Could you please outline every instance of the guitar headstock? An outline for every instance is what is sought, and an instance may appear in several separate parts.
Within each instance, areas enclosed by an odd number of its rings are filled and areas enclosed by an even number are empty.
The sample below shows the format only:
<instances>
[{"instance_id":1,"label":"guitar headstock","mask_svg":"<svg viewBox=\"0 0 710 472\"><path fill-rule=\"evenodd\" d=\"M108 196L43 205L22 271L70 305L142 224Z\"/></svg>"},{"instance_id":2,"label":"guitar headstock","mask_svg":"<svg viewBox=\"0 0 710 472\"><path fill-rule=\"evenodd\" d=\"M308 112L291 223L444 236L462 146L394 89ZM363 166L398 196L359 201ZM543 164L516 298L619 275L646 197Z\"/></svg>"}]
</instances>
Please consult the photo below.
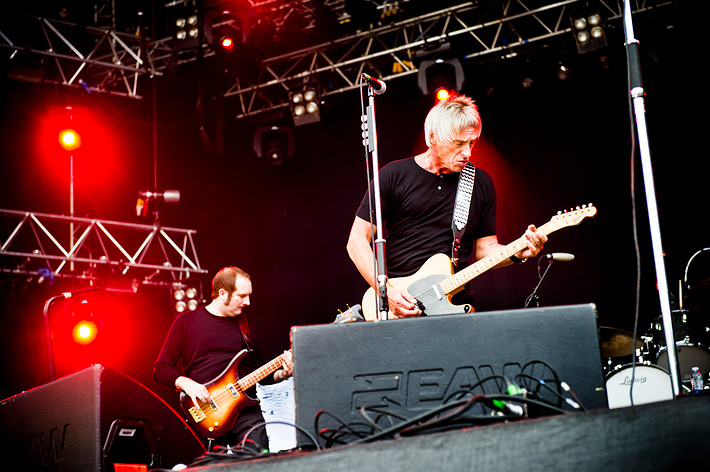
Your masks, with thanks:
<instances>
[{"instance_id":1,"label":"guitar headstock","mask_svg":"<svg viewBox=\"0 0 710 472\"><path fill-rule=\"evenodd\" d=\"M362 314L361 304L357 304L352 307L348 307L348 309L344 312L340 311L333 322L335 324L354 322L360 321L364 321L364 318Z\"/></svg>"},{"instance_id":2,"label":"guitar headstock","mask_svg":"<svg viewBox=\"0 0 710 472\"><path fill-rule=\"evenodd\" d=\"M588 217L596 216L597 210L591 203L580 207L579 206L573 209L557 212L559 213L550 220L560 227L563 227L577 225L583 220Z\"/></svg>"}]
</instances>

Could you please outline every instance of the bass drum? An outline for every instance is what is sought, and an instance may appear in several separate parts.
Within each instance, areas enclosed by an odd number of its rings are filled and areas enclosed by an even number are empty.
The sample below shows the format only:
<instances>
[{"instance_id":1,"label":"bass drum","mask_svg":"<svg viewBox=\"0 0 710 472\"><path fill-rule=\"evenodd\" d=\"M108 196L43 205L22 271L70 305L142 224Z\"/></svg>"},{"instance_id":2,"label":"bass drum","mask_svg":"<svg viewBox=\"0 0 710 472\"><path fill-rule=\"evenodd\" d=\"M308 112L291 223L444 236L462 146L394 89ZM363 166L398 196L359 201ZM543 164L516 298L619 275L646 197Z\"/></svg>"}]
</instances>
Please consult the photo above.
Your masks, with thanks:
<instances>
[{"instance_id":1,"label":"bass drum","mask_svg":"<svg viewBox=\"0 0 710 472\"><path fill-rule=\"evenodd\" d=\"M631 388L633 375L633 405L638 405L674 399L670 374L666 370L654 365L637 365L626 364L613 372L606 378L606 390L609 408L618 408L631 406Z\"/></svg>"}]
</instances>

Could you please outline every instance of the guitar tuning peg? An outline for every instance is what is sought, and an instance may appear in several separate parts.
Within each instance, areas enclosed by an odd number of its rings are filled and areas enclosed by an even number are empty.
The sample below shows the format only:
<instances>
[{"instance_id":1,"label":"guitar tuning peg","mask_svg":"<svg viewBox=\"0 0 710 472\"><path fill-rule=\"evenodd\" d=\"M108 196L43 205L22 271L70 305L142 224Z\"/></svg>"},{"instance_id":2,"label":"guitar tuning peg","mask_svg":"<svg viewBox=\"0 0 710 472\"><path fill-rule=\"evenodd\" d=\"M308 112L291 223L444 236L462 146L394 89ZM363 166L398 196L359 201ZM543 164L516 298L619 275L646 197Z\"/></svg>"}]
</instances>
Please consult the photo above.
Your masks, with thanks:
<instances>
[{"instance_id":1,"label":"guitar tuning peg","mask_svg":"<svg viewBox=\"0 0 710 472\"><path fill-rule=\"evenodd\" d=\"M577 205L576 210L580 210L580 207L578 206Z\"/></svg>"}]
</instances>

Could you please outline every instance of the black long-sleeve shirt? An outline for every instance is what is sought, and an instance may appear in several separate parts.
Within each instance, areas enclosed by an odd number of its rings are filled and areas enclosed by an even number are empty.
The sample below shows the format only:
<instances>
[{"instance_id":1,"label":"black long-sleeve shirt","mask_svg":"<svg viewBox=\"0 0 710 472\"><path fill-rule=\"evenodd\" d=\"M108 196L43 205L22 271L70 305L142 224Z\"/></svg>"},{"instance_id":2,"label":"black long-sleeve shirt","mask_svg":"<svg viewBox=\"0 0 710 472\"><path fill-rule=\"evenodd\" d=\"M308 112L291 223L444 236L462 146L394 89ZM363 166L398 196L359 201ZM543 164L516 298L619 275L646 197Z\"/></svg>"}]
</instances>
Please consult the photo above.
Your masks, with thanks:
<instances>
[{"instance_id":1,"label":"black long-sleeve shirt","mask_svg":"<svg viewBox=\"0 0 710 472\"><path fill-rule=\"evenodd\" d=\"M155 381L170 388L175 388L175 381L181 374L199 383L207 383L221 374L235 355L246 347L237 318L216 316L210 313L204 307L194 311L180 314L173 322L160 353L153 367L153 377ZM259 341L258 331L255 324L251 323L249 336L253 349L239 366L239 373L241 377L255 370L267 361L262 347ZM269 376L261 381L262 384L273 384L273 378Z\"/></svg>"}]
</instances>

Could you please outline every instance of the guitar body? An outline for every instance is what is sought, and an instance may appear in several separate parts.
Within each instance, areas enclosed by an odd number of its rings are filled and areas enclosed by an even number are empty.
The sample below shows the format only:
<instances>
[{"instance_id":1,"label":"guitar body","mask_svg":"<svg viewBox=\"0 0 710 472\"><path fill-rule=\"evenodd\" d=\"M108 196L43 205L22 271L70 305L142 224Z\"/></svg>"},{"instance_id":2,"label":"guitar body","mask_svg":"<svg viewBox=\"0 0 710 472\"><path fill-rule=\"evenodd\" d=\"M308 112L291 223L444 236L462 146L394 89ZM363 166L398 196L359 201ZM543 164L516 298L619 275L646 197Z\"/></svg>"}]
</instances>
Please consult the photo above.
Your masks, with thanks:
<instances>
[{"instance_id":1,"label":"guitar body","mask_svg":"<svg viewBox=\"0 0 710 472\"><path fill-rule=\"evenodd\" d=\"M415 297L424 315L435 315L471 312L471 305L452 305L451 297L463 289L466 283L490 269L495 267L526 247L527 243L524 235L514 241L454 274L451 259L443 254L436 254L430 257L414 275L390 279L388 283L401 291L405 290ZM589 204L567 212L560 212L549 221L537 229L538 233L547 235L562 228L577 225L586 218L596 216L597 210L593 205ZM377 307L378 293L370 287L362 299L362 308L365 319L371 321L379 319ZM388 319L394 318L390 310Z\"/></svg>"},{"instance_id":2,"label":"guitar body","mask_svg":"<svg viewBox=\"0 0 710 472\"><path fill-rule=\"evenodd\" d=\"M259 401L251 398L243 392L238 384L239 377L238 372L239 364L247 354L248 350L242 350L231 360L229 364L221 374L205 385L211 396L211 402L201 403L197 409L190 397L183 392L180 393L180 404L188 418L188 422L199 434L209 439L215 439L229 432L236 422L239 415L244 408L251 406L258 405Z\"/></svg>"},{"instance_id":3,"label":"guitar body","mask_svg":"<svg viewBox=\"0 0 710 472\"><path fill-rule=\"evenodd\" d=\"M389 283L400 290L406 290L417 299L424 316L460 313L466 313L472 310L470 305L455 305L451 303L451 295L444 295L443 297L433 296L432 287L450 277L453 272L453 266L450 258L444 254L436 254L427 259L417 272L409 276L389 279ZM377 301L378 293L371 287L366 292L362 301L362 311L366 320L373 321L378 319ZM388 315L389 320L395 318L390 311Z\"/></svg>"}]
</instances>

